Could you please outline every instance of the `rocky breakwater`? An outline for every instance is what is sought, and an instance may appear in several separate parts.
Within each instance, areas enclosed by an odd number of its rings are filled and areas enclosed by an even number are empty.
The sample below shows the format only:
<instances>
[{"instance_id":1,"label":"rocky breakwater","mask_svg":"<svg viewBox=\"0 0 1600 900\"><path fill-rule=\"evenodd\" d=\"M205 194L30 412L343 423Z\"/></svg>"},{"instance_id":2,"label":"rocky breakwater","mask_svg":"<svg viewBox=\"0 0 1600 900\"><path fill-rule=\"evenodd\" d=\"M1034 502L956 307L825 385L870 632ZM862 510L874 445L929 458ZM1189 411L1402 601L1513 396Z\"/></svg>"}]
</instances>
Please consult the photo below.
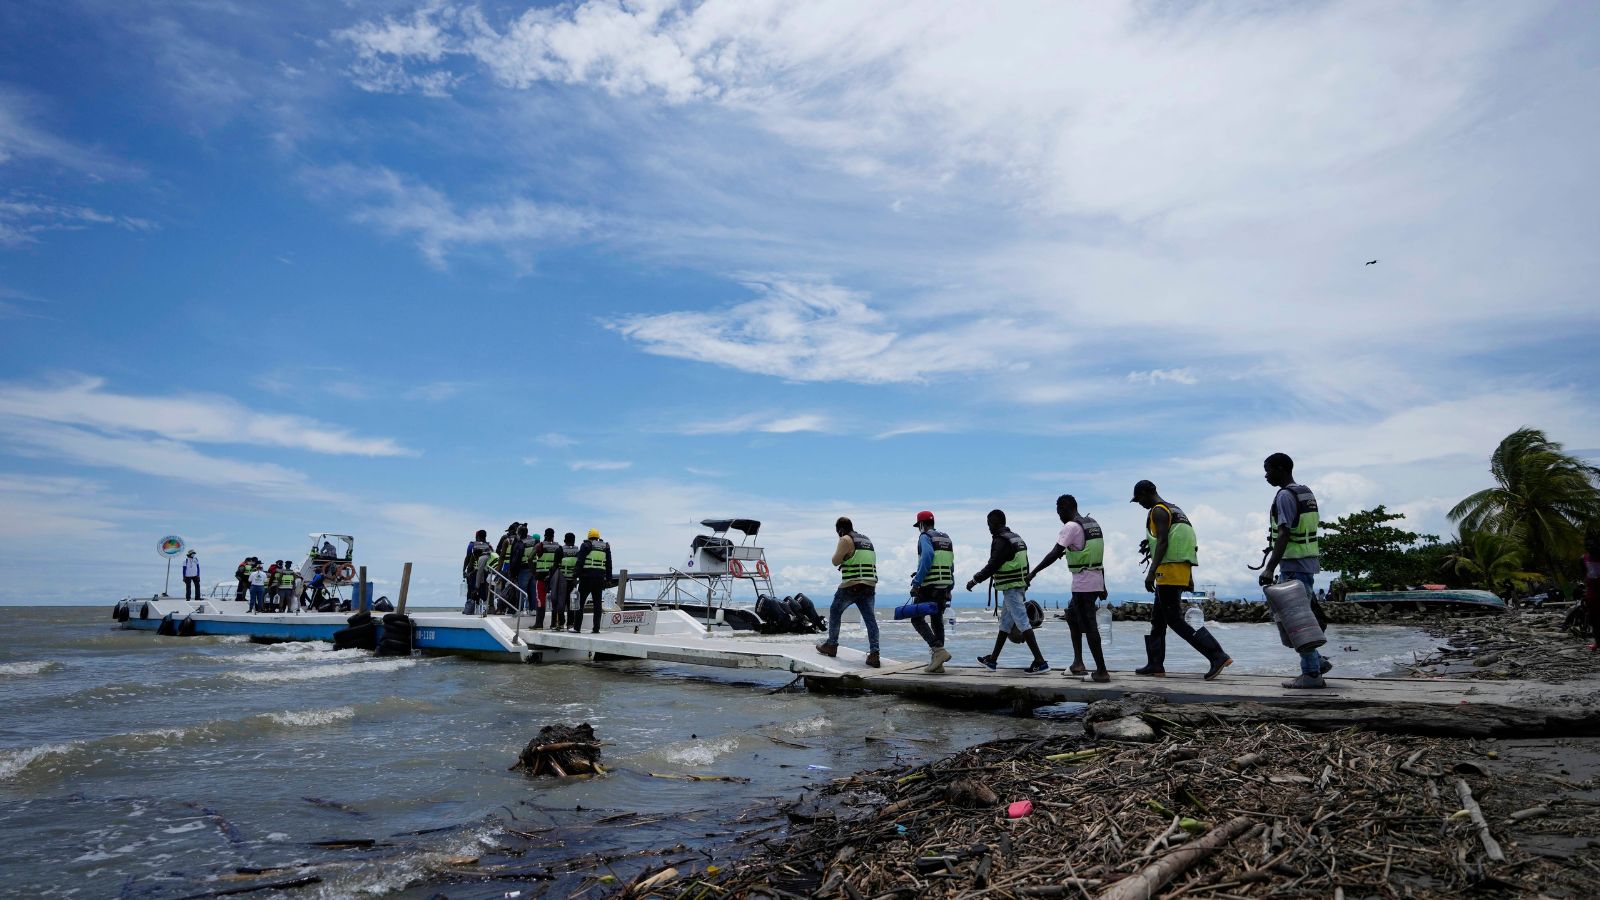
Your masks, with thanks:
<instances>
[{"instance_id":1,"label":"rocky breakwater","mask_svg":"<svg viewBox=\"0 0 1600 900\"><path fill-rule=\"evenodd\" d=\"M1436 611L1420 612L1413 609L1401 610L1351 603L1326 601L1320 605L1331 624L1413 624L1425 626L1455 620L1463 617L1461 613L1450 614ZM1223 623L1258 623L1271 621L1270 611L1265 603L1230 600L1207 600L1199 605L1208 621ZM1149 621L1151 617L1152 603L1125 603L1111 608L1115 621Z\"/></svg>"}]
</instances>

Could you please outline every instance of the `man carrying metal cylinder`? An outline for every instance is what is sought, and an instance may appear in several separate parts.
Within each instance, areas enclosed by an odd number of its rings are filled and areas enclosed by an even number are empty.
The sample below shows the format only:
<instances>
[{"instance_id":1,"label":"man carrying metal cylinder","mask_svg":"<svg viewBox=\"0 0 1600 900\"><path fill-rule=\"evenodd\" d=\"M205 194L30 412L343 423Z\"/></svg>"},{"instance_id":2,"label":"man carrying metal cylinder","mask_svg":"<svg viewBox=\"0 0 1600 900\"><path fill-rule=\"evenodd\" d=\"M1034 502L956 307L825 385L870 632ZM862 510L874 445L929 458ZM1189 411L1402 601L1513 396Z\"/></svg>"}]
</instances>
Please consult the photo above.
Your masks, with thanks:
<instances>
[{"instance_id":1,"label":"man carrying metal cylinder","mask_svg":"<svg viewBox=\"0 0 1600 900\"><path fill-rule=\"evenodd\" d=\"M1278 489L1269 512L1269 553L1258 581L1262 588L1274 584L1280 571L1283 580L1296 580L1304 584L1307 601L1319 627L1326 628L1326 619L1315 599L1313 578L1320 571L1318 535L1320 516L1315 496L1309 488L1294 481L1292 458L1278 451L1264 460L1265 480ZM1301 658L1301 674L1296 678L1282 683L1284 687L1303 689L1326 688L1323 675L1333 667L1322 658L1315 647L1298 651Z\"/></svg>"}]
</instances>

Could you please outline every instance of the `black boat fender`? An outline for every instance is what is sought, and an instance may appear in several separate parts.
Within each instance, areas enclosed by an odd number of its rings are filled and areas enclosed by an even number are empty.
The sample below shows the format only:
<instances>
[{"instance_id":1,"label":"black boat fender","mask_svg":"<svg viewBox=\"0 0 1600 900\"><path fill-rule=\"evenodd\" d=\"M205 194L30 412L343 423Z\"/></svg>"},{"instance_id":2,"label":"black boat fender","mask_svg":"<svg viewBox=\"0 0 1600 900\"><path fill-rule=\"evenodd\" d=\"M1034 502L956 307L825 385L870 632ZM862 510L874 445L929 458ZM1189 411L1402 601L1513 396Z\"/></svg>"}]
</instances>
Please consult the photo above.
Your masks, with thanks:
<instances>
[{"instance_id":1,"label":"black boat fender","mask_svg":"<svg viewBox=\"0 0 1600 900\"><path fill-rule=\"evenodd\" d=\"M168 613L162 619L157 629L157 635L174 636L178 634L176 622L174 620L175 613Z\"/></svg>"},{"instance_id":2,"label":"black boat fender","mask_svg":"<svg viewBox=\"0 0 1600 900\"><path fill-rule=\"evenodd\" d=\"M404 614L391 612L384 615L382 619L382 636L379 641L376 650L378 656L410 656L414 643L414 625L409 616Z\"/></svg>"},{"instance_id":3,"label":"black boat fender","mask_svg":"<svg viewBox=\"0 0 1600 900\"><path fill-rule=\"evenodd\" d=\"M197 626L192 615L185 617L177 624L177 636L195 636L197 633Z\"/></svg>"}]
</instances>

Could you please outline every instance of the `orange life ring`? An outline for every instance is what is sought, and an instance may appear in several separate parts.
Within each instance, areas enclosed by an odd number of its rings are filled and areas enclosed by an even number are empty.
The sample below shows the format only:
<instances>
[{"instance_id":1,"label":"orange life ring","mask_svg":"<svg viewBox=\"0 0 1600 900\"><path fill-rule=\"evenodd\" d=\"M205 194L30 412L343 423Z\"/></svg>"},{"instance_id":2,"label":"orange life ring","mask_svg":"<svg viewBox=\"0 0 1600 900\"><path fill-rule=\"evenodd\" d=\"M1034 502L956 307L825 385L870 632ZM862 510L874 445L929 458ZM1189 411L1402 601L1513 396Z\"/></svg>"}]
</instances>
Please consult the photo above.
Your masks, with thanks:
<instances>
[{"instance_id":1,"label":"orange life ring","mask_svg":"<svg viewBox=\"0 0 1600 900\"><path fill-rule=\"evenodd\" d=\"M744 573L742 565L738 559L729 559L728 572L735 577L743 577Z\"/></svg>"},{"instance_id":2,"label":"orange life ring","mask_svg":"<svg viewBox=\"0 0 1600 900\"><path fill-rule=\"evenodd\" d=\"M355 577L356 570L353 564L348 561L339 565L336 571L336 580L348 582Z\"/></svg>"},{"instance_id":3,"label":"orange life ring","mask_svg":"<svg viewBox=\"0 0 1600 900\"><path fill-rule=\"evenodd\" d=\"M756 567L757 573L764 579L770 578L770 573L768 565L764 559L757 560Z\"/></svg>"}]
</instances>

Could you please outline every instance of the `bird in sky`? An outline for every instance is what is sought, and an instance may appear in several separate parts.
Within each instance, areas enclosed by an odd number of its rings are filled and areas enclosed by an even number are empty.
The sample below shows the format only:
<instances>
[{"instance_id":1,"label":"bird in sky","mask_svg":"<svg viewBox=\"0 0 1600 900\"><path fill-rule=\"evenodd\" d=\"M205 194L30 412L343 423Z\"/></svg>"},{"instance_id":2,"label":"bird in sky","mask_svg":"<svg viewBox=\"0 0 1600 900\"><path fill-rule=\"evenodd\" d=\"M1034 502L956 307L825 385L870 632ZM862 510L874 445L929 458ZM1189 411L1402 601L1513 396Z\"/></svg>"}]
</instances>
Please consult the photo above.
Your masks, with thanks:
<instances>
[{"instance_id":1,"label":"bird in sky","mask_svg":"<svg viewBox=\"0 0 1600 900\"><path fill-rule=\"evenodd\" d=\"M1378 259L1373 259L1364 264L1368 266L1378 264Z\"/></svg>"}]
</instances>

